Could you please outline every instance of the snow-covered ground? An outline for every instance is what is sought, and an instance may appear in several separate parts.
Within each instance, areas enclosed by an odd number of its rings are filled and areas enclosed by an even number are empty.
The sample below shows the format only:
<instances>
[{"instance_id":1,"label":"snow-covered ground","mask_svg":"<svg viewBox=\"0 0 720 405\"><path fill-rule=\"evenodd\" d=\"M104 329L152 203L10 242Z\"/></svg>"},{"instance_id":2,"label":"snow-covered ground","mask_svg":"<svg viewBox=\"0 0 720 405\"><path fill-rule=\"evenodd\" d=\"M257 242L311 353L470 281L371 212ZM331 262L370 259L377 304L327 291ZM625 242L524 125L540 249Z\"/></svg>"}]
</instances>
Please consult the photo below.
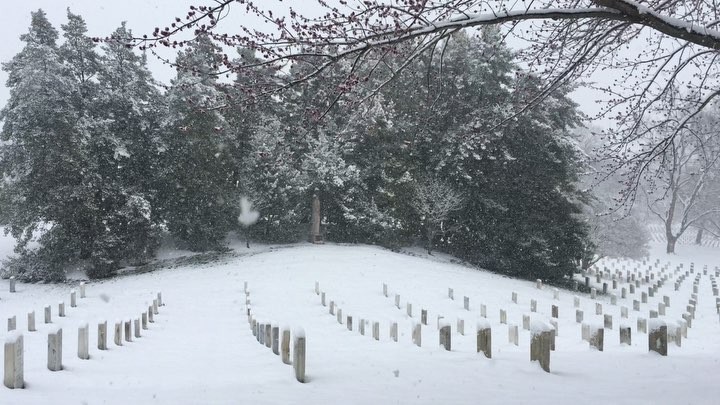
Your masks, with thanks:
<instances>
[{"instance_id":1,"label":"snow-covered ground","mask_svg":"<svg viewBox=\"0 0 720 405\"><path fill-rule=\"evenodd\" d=\"M646 284L613 307L608 296L598 297L606 313L613 314L614 329L606 331L604 353L590 348L581 338L581 326L575 322L574 293L562 290L559 301L553 300L552 288L536 289L534 284L450 263L449 258L440 255L429 258L391 252L377 247L327 244L253 248L251 253L208 264L191 265L88 283L86 296L76 308L69 308L69 294L74 285L18 285L16 294L8 294L8 280L0 280L0 320L16 315L19 330L24 331L25 374L26 390L11 390L0 386L0 404L337 404L404 404L549 403L716 404L720 402L720 326L708 275L702 277L696 318L681 349L671 344L667 358L647 351L647 335L636 331L636 316L647 316L667 294L671 300L666 320L680 320L692 292L692 275L676 293L671 280L637 312L632 311L632 299L638 299ZM304 327L307 337L307 384L296 382L291 368L253 337L245 313L244 280L249 284L252 311L259 321ZM539 301L535 319L550 320L551 304L559 305L557 351L552 352L549 375L529 359L529 332L521 330L519 347L508 343L508 326L499 324L499 309L508 310L508 322L522 326L522 314L530 314L530 299ZM116 320L138 318L160 290L166 304L142 337L119 348L112 343L112 325ZM680 262L686 270L692 260L697 270L720 265L719 249L681 245L678 256L665 256L656 245L651 262L669 263L670 274ZM474 335L481 304L485 304L492 329L493 359L476 352ZM47 333L58 326L63 327L63 371L52 372L47 369ZM328 298L355 320L352 332L330 315L313 290L316 280ZM91 359L81 361L77 356L77 326L90 321ZM452 352L438 346L437 315L453 322ZM421 307L428 310L429 326L423 326L421 349L411 343L411 323L418 320ZM380 322L380 342L358 333L359 318ZM96 350L97 321L109 320L109 351ZM602 321L588 295L579 294L586 321ZM618 324L632 325L633 346L620 346ZM38 332L27 332L27 312L35 310ZM389 322L399 322L399 343L389 339ZM43 306L52 305L53 325L43 325ZM466 336L457 335L455 322L458 317L466 321ZM67 317L57 318L57 302L65 301ZM620 321L620 306L630 307L630 319ZM401 309L394 307L394 294L401 294ZM463 309L463 296L470 297L470 312ZM406 314L406 302L413 303L413 319ZM510 302L513 290L519 294L518 305ZM382 283L388 283L389 298L382 295ZM447 288L454 288L455 300L448 299ZM624 265L608 262L607 267Z\"/></svg>"}]
</instances>

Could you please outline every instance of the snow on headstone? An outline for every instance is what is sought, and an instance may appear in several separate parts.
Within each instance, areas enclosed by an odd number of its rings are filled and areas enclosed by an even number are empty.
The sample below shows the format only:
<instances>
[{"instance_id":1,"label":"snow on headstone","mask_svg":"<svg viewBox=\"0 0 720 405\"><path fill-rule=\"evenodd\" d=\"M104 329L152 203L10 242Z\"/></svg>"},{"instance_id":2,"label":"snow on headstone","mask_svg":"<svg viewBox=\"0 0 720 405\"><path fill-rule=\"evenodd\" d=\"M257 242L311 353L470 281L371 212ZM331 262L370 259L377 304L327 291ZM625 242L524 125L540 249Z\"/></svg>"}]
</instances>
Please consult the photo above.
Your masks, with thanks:
<instances>
[{"instance_id":1,"label":"snow on headstone","mask_svg":"<svg viewBox=\"0 0 720 405\"><path fill-rule=\"evenodd\" d=\"M531 361L539 361L541 367L545 372L550 372L550 355L551 343L554 333L552 326L540 320L534 320L530 326L531 335L530 356Z\"/></svg>"},{"instance_id":2,"label":"snow on headstone","mask_svg":"<svg viewBox=\"0 0 720 405\"><path fill-rule=\"evenodd\" d=\"M667 334L668 328L664 321L663 321L658 318L648 320L648 350L658 353L663 356L667 356Z\"/></svg>"}]
</instances>

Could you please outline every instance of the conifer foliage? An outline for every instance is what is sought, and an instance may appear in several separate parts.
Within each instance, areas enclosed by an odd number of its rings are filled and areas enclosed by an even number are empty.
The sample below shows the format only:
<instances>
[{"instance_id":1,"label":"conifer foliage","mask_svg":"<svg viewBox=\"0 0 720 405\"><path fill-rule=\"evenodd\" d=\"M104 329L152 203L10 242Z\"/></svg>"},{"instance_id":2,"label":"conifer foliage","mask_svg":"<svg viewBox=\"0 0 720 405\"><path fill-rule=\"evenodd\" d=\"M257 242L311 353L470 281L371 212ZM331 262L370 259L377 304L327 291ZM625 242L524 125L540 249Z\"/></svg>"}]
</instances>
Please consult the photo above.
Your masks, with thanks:
<instances>
[{"instance_id":1,"label":"conifer foliage","mask_svg":"<svg viewBox=\"0 0 720 405\"><path fill-rule=\"evenodd\" d=\"M220 250L232 230L266 242L295 242L307 235L312 197L316 193L322 202L322 231L327 241L381 244L394 248L418 243L430 251L448 252L495 271L527 278L561 279L571 274L588 247L587 230L579 217L585 196L576 189L578 156L567 138L569 129L578 124L578 114L563 87L547 98L543 107L515 117L509 115L541 87L533 76L523 73L497 30L489 27L473 37L460 33L438 45L443 51L422 53L408 63L402 54L373 68L391 73L396 79L383 84L350 64L338 64L302 86L289 86L286 92L244 104L247 87L291 82L307 73L309 65L299 58L288 70L258 69L254 74L222 80L220 68L232 57L202 33L177 54L177 75L166 89L154 81L144 57L126 45L133 34L124 24L99 46L87 37L84 19L68 11L68 23L61 25L62 41L42 11L35 12L21 52L4 65L12 97L0 114L3 121L0 168L5 179L0 188L0 222L18 241L16 257L4 264L4 272L28 280L62 280L68 267L82 267L90 277L107 277L120 268L152 260L162 235L170 235L178 247L195 251ZM358 79L374 96L361 101L344 96L348 76ZM241 203L258 210L257 222L238 224ZM237 58L247 64L256 60L251 50L237 49Z\"/></svg>"}]
</instances>

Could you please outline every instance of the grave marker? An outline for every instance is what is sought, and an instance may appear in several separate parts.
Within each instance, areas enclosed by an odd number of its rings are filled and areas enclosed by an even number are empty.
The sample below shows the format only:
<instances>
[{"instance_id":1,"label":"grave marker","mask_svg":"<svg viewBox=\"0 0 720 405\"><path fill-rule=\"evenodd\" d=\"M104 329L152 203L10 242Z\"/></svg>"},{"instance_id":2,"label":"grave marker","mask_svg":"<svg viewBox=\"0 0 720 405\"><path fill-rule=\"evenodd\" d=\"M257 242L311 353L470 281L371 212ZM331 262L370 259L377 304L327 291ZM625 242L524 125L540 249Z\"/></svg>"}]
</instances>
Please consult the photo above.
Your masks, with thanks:
<instances>
[{"instance_id":1,"label":"grave marker","mask_svg":"<svg viewBox=\"0 0 720 405\"><path fill-rule=\"evenodd\" d=\"M492 343L491 328L489 323L485 320L480 320L477 325L477 334L476 338L477 342L477 352L483 352L487 358L492 358Z\"/></svg>"},{"instance_id":2,"label":"grave marker","mask_svg":"<svg viewBox=\"0 0 720 405\"><path fill-rule=\"evenodd\" d=\"M6 338L4 348L4 384L7 388L14 389L20 389L24 388L24 360L23 339L23 335L18 332L12 332Z\"/></svg>"},{"instance_id":3,"label":"grave marker","mask_svg":"<svg viewBox=\"0 0 720 405\"><path fill-rule=\"evenodd\" d=\"M86 323L84 323L79 326L78 331L78 357L83 360L89 360L89 325Z\"/></svg>"},{"instance_id":4,"label":"grave marker","mask_svg":"<svg viewBox=\"0 0 720 405\"><path fill-rule=\"evenodd\" d=\"M62 362L62 329L57 329L56 331L48 334L48 351L47 366L50 371L59 371L63 369Z\"/></svg>"},{"instance_id":5,"label":"grave marker","mask_svg":"<svg viewBox=\"0 0 720 405\"><path fill-rule=\"evenodd\" d=\"M296 328L293 334L293 367L297 381L304 383L305 381L306 347L306 339L304 330L301 328Z\"/></svg>"},{"instance_id":6,"label":"grave marker","mask_svg":"<svg viewBox=\"0 0 720 405\"><path fill-rule=\"evenodd\" d=\"M98 350L107 350L107 321L102 322L98 323L98 340L97 344Z\"/></svg>"}]
</instances>

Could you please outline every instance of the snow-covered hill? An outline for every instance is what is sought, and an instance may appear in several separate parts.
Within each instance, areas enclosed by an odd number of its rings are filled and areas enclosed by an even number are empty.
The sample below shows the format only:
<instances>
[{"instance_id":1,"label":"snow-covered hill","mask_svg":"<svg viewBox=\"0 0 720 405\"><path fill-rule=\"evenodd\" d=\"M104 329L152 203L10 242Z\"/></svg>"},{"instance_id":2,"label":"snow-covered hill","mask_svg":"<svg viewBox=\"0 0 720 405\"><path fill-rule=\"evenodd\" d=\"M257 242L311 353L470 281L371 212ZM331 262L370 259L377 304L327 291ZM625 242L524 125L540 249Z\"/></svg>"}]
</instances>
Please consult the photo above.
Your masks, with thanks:
<instances>
[{"instance_id":1,"label":"snow-covered hill","mask_svg":"<svg viewBox=\"0 0 720 405\"><path fill-rule=\"evenodd\" d=\"M666 320L679 320L692 291L692 276L676 293L670 281L638 312L632 311L632 299L638 299L641 289L612 307L608 296L598 297L606 312L614 316L614 329L606 331L604 353L591 349L581 338L581 326L575 322L574 293L563 290L555 302L551 286L538 291L534 284L458 265L441 256L429 258L396 253L375 247L325 244L279 247L207 264L196 264L88 283L86 299L81 299L77 308L69 308L70 285L18 285L16 294L8 293L8 280L0 280L0 320L17 315L19 330L24 331L26 390L11 390L0 386L0 404L335 404L412 404L541 403L564 404L588 403L707 404L720 402L720 326L708 275L701 278L697 316L680 349L671 344L666 358L647 351L647 334L636 332L636 316L646 316L666 294L671 300ZM294 380L292 369L254 338L248 325L243 284L248 281L252 311L259 321L304 327L307 337L307 383L301 384ZM529 361L529 332L521 329L519 347L508 343L508 326L499 324L499 309L508 310L508 322L521 325L522 314L530 314L530 299L538 300L536 319L549 320L553 303L559 306L557 350L551 354L550 374ZM137 318L160 290L166 304L142 337L119 348L109 341L109 351L97 351L97 322ZM686 270L692 260L699 271L706 263L711 270L720 263L717 249L687 246L685 256L654 255L672 271L682 261ZM493 359L487 359L475 349L475 325L483 303L492 327ZM55 373L47 369L47 333L58 326L63 328L64 370ZM355 320L353 332L337 322L313 291L316 280L328 298ZM77 353L77 327L84 321L90 322L91 359L79 360ZM453 322L452 352L438 346L437 315ZM424 326L421 349L411 343L411 323L418 320L421 307L428 310L429 326ZM633 346L619 345L620 306L630 307L630 318L621 321L632 326ZM357 333L359 318L380 322L380 342ZM595 304L587 295L579 294L586 321L601 320L595 313ZM35 310L38 332L27 332L26 315ZM43 306L52 305L53 325L42 324ZM399 322L399 343L389 339L389 322ZM466 320L466 336L457 335L455 323L458 318ZM57 302L65 300L67 317L57 318ZM603 266L633 269L634 263L607 262ZM470 312L463 309L463 296L470 297ZM413 319L406 314L407 302L413 303ZM394 306L395 293L400 295L402 310ZM382 283L388 283L389 297L382 295ZM518 292L518 305L511 302L511 292ZM448 288L454 288L455 300L447 298Z\"/></svg>"}]
</instances>

